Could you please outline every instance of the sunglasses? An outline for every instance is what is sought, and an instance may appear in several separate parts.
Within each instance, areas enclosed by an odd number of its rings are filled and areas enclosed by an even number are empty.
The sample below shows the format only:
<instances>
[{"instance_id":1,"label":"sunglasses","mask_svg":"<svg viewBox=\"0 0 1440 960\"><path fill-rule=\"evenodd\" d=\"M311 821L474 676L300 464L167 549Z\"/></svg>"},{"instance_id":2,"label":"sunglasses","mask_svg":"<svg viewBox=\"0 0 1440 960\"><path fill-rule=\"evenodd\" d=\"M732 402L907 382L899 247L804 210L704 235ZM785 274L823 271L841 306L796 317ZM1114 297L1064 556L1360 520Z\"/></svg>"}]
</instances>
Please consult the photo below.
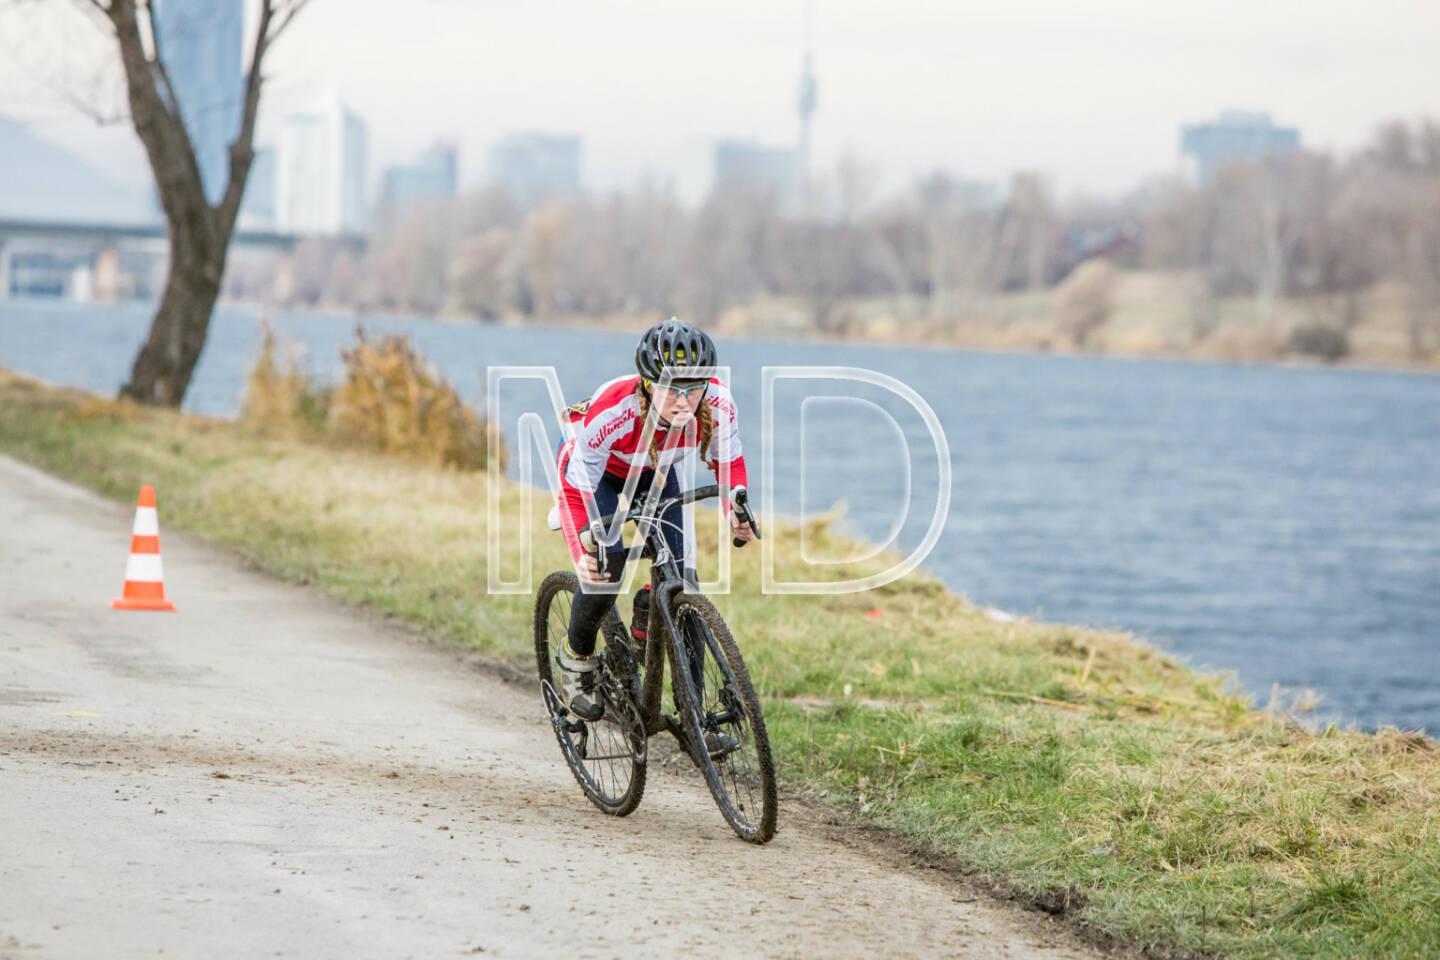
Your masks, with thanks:
<instances>
[{"instance_id":1,"label":"sunglasses","mask_svg":"<svg viewBox=\"0 0 1440 960\"><path fill-rule=\"evenodd\" d=\"M647 384L659 389L663 389L674 395L682 395L688 400L693 402L703 395L709 382L702 382L685 387L670 385L666 387L661 387L652 383Z\"/></svg>"}]
</instances>

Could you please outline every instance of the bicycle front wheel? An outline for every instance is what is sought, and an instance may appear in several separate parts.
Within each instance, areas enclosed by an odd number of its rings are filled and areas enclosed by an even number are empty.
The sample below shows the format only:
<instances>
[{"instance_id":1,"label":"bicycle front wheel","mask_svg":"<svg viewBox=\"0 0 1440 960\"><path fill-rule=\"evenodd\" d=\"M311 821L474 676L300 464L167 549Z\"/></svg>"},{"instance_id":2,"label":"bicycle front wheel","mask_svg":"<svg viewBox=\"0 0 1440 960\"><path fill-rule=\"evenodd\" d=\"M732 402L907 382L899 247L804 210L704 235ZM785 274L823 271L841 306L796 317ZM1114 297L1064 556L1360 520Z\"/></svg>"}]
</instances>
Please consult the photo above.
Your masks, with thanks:
<instances>
[{"instance_id":1,"label":"bicycle front wheel","mask_svg":"<svg viewBox=\"0 0 1440 960\"><path fill-rule=\"evenodd\" d=\"M681 718L695 759L724 818L743 840L764 844L774 837L777 817L777 791L770 745L758 699L737 645L719 613L702 595L679 592L673 601L672 614L678 635L671 638L672 681Z\"/></svg>"},{"instance_id":2,"label":"bicycle front wheel","mask_svg":"<svg viewBox=\"0 0 1440 960\"><path fill-rule=\"evenodd\" d=\"M599 654L600 686L606 711L598 721L589 722L571 714L563 696L557 659L567 634L577 578L572 572L556 571L545 578L537 594L534 618L534 634L538 673L545 708L566 761L585 795L604 813L623 817L638 808L646 783L647 740L639 712L638 674L618 614L612 609L602 626L604 645Z\"/></svg>"}]
</instances>

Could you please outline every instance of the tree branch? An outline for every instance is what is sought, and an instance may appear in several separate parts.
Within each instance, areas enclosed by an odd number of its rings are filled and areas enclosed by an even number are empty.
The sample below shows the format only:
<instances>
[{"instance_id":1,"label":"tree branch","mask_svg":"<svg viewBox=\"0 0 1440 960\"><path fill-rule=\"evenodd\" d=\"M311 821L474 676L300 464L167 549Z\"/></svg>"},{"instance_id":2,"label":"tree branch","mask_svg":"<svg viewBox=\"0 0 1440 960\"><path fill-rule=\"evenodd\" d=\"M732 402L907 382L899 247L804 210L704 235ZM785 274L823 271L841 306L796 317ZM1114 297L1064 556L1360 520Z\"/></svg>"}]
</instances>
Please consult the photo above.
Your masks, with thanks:
<instances>
[{"instance_id":1,"label":"tree branch","mask_svg":"<svg viewBox=\"0 0 1440 960\"><path fill-rule=\"evenodd\" d=\"M204 191L194 153L180 116L167 109L156 82L156 62L146 56L137 13L136 0L113 0L107 12L115 28L127 82L130 111L136 132L146 149L163 207L172 232L172 249L182 239L176 234L187 231L197 222L192 204L197 196L206 214L210 209L204 203ZM185 243L206 243L212 238L191 236Z\"/></svg>"},{"instance_id":2,"label":"tree branch","mask_svg":"<svg viewBox=\"0 0 1440 960\"><path fill-rule=\"evenodd\" d=\"M217 210L223 235L228 236L237 217L253 156L253 135L259 100L264 55L268 47L271 22L274 12L272 0L262 0L258 25L245 86L245 94L240 127L230 146L229 180Z\"/></svg>"},{"instance_id":3,"label":"tree branch","mask_svg":"<svg viewBox=\"0 0 1440 960\"><path fill-rule=\"evenodd\" d=\"M253 156L253 138L263 77L262 71L264 58L270 46L293 20L296 14L308 4L309 0L294 0L278 8L272 0L262 0L258 24L245 86L245 96L240 128L230 147L230 177L217 211L223 235L228 236L237 217Z\"/></svg>"},{"instance_id":4,"label":"tree branch","mask_svg":"<svg viewBox=\"0 0 1440 960\"><path fill-rule=\"evenodd\" d=\"M157 98L169 114L171 122L165 128L174 142L174 154L188 177L197 185L207 210L209 206L202 174L178 95L168 72L162 45L161 33L156 22L152 0L138 0L138 8L143 9L150 40L152 56L150 62L152 72L158 78L157 89L163 85L164 95ZM137 16L137 35L139 29Z\"/></svg>"},{"instance_id":5,"label":"tree branch","mask_svg":"<svg viewBox=\"0 0 1440 960\"><path fill-rule=\"evenodd\" d=\"M127 120L128 116L123 110L104 110L89 98L76 93L65 83L53 83L43 78L39 81L57 96L64 100L74 109L91 120L98 126L108 126Z\"/></svg>"},{"instance_id":6,"label":"tree branch","mask_svg":"<svg viewBox=\"0 0 1440 960\"><path fill-rule=\"evenodd\" d=\"M291 0L287 7L280 11L280 18L271 30L266 42L267 46L276 41L297 14L308 4L311 0Z\"/></svg>"},{"instance_id":7,"label":"tree branch","mask_svg":"<svg viewBox=\"0 0 1440 960\"><path fill-rule=\"evenodd\" d=\"M127 115L122 110L104 110L100 104L102 99L100 87L104 77L96 74L86 78L91 88L85 92L77 92L80 81L70 77L68 68L63 79L53 77L50 71L25 62L26 45L12 43L8 37L0 35L0 49L18 64L22 64L32 80L81 114L92 120L98 125L104 126L126 119ZM105 26L113 34L113 29L107 18ZM87 17L91 16L89 11L83 11ZM95 0L84 0L89 4Z\"/></svg>"},{"instance_id":8,"label":"tree branch","mask_svg":"<svg viewBox=\"0 0 1440 960\"><path fill-rule=\"evenodd\" d=\"M160 35L155 23L153 10L149 0L140 0L140 5L144 10L149 33L152 56L152 69L163 83L164 96L160 100L178 121L182 118L179 101L168 73L161 47ZM137 35L138 33L138 16L137 18Z\"/></svg>"},{"instance_id":9,"label":"tree branch","mask_svg":"<svg viewBox=\"0 0 1440 960\"><path fill-rule=\"evenodd\" d=\"M114 27L111 15L111 7L98 0L71 0L81 14L92 20L98 19L103 21L105 25L113 33Z\"/></svg>"}]
</instances>

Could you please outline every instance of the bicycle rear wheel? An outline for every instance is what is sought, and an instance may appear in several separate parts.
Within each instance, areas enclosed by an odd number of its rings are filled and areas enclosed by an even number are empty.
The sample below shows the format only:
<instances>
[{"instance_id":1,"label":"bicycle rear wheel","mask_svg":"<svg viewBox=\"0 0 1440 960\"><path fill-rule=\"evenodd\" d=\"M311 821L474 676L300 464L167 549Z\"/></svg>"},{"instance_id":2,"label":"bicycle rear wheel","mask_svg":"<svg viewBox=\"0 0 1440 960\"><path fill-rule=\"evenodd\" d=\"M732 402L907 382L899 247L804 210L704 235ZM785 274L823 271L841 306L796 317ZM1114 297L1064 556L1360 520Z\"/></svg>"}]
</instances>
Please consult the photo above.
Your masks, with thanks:
<instances>
[{"instance_id":1,"label":"bicycle rear wheel","mask_svg":"<svg viewBox=\"0 0 1440 960\"><path fill-rule=\"evenodd\" d=\"M557 658L567 634L573 597L578 581L573 573L558 570L545 578L537 594L534 621L534 633L538 673L545 708L566 761L585 795L603 812L617 816L628 815L638 807L646 784L647 740L639 715L639 676L618 614L613 608L602 625L603 648L599 651L599 682L606 710L600 721L588 722L571 714L563 698Z\"/></svg>"},{"instance_id":2,"label":"bicycle rear wheel","mask_svg":"<svg viewBox=\"0 0 1440 960\"><path fill-rule=\"evenodd\" d=\"M777 791L770 745L758 699L737 646L720 614L705 597L682 592L675 594L671 613L679 635L671 638L672 683L692 753L724 818L743 840L764 844L774 837L777 817ZM701 651L701 681L698 690L691 670L680 665L691 660L691 651Z\"/></svg>"}]
</instances>

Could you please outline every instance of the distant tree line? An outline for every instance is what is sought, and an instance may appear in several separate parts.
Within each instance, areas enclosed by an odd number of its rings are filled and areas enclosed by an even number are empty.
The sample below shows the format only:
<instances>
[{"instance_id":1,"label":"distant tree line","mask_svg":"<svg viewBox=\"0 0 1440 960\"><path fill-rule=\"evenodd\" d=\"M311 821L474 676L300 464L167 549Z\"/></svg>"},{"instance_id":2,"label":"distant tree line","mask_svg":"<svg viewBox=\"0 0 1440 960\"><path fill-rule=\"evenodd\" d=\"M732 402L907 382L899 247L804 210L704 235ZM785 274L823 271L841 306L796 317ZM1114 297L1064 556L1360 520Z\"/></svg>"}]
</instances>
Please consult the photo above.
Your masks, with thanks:
<instances>
[{"instance_id":1,"label":"distant tree line","mask_svg":"<svg viewBox=\"0 0 1440 960\"><path fill-rule=\"evenodd\" d=\"M1079 344L1106 317L1109 273L1083 264L1104 259L1116 267L1179 270L1194 279L1186 308L1197 339L1214 328L1224 298L1253 297L1259 320L1272 323L1281 297L1306 297L1322 305L1323 321L1290 332L1300 352L1343 354L1345 334L1365 317L1367 292L1388 281L1403 289L1410 346L1416 354L1440 349L1440 122L1388 123L1364 149L1346 158L1312 151L1231 164L1206 187L1159 179L1118 200L1058 202L1042 176L1018 173L1002 194L936 173L891 196L878 197L876 171L848 157L820 184L811 215L787 212L765 191L728 187L689 208L665 185L644 181L629 191L559 200L523 211L502 187L491 186L447 202L379 216L362 255L335 240L308 239L282 264L231 268L228 293L294 306L319 305L478 318L680 314L705 323L769 295L805 303L810 325L822 332L844 332L848 303L893 298L906 320L963 323L999 294L1061 286L1054 301L1060 327Z\"/></svg>"},{"instance_id":2,"label":"distant tree line","mask_svg":"<svg viewBox=\"0 0 1440 960\"><path fill-rule=\"evenodd\" d=\"M1192 316L1200 334L1214 321L1216 300L1226 296L1253 295L1261 321L1273 320L1276 301L1282 296L1306 297L1325 306L1326 320L1294 332L1313 341L1311 353L1341 348L1340 338L1365 319L1367 295L1380 283L1393 282L1402 292L1410 350L1417 355L1440 350L1440 122L1425 120L1413 125L1394 121L1381 128L1368 146L1347 159L1310 151L1225 167L1207 190L1167 184L1131 198L1144 226L1138 262L1145 266L1194 269L1204 278Z\"/></svg>"}]
</instances>

